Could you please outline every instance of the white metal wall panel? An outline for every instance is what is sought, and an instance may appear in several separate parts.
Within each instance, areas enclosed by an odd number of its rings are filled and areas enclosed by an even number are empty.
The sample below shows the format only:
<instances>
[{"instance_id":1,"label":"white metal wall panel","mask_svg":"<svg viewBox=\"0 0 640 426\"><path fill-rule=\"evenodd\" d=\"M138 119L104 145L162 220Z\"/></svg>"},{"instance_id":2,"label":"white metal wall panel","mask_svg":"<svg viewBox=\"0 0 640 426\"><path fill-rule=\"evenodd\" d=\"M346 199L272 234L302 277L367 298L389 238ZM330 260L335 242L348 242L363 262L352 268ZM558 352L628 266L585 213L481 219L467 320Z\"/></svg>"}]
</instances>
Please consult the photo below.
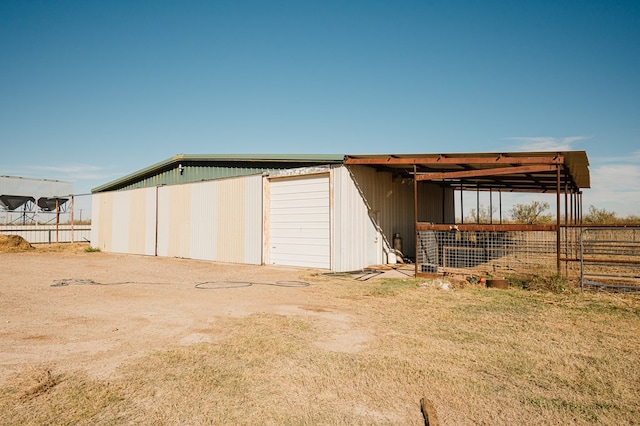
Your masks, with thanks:
<instances>
[{"instance_id":1,"label":"white metal wall panel","mask_svg":"<svg viewBox=\"0 0 640 426\"><path fill-rule=\"evenodd\" d=\"M244 243L244 263L259 265L262 263L262 248L263 226L263 197L262 193L263 189L263 177L259 175L245 177L245 189L244 204L245 208Z\"/></svg>"},{"instance_id":2,"label":"white metal wall panel","mask_svg":"<svg viewBox=\"0 0 640 426\"><path fill-rule=\"evenodd\" d=\"M414 243L415 239L414 232L414 198L413 179L395 180L390 172L379 172L370 167L362 166L349 167L355 182L372 213L372 217L375 221L382 234L384 248L385 252L393 246L393 237L395 233L399 233L403 240L403 254L410 256L414 255Z\"/></svg>"},{"instance_id":3,"label":"white metal wall panel","mask_svg":"<svg viewBox=\"0 0 640 426\"><path fill-rule=\"evenodd\" d=\"M329 174L292 178L274 179L270 181L269 196L269 263L277 265L299 266L331 269L330 250L330 211L329 188Z\"/></svg>"},{"instance_id":4,"label":"white metal wall panel","mask_svg":"<svg viewBox=\"0 0 640 426\"><path fill-rule=\"evenodd\" d=\"M342 272L361 269L369 266L384 263L382 245L382 237L376 226L377 212L370 211L366 201L361 194L349 171L346 167L338 167L333 170L334 218L333 222L334 230L334 238L332 243L333 271Z\"/></svg>"},{"instance_id":5,"label":"white metal wall panel","mask_svg":"<svg viewBox=\"0 0 640 426\"><path fill-rule=\"evenodd\" d=\"M162 186L157 188L158 191L157 196L157 240L157 256L168 256L169 250L169 204L170 200L169 193L169 186Z\"/></svg>"},{"instance_id":6,"label":"white metal wall panel","mask_svg":"<svg viewBox=\"0 0 640 426\"><path fill-rule=\"evenodd\" d=\"M156 245L156 204L157 188L146 188L144 192L146 201L145 202L145 233L144 254L149 255L155 255Z\"/></svg>"},{"instance_id":7,"label":"white metal wall panel","mask_svg":"<svg viewBox=\"0 0 640 426\"><path fill-rule=\"evenodd\" d=\"M112 252L113 234L113 209L114 211L113 202L113 193L104 193L106 194L101 194L97 200L99 207L97 210L97 242L96 247L107 252Z\"/></svg>"},{"instance_id":8,"label":"white metal wall panel","mask_svg":"<svg viewBox=\"0 0 640 426\"><path fill-rule=\"evenodd\" d=\"M101 193L97 194L92 194L91 203L91 223L92 225L91 230L90 243L91 247L98 248L102 248L101 245L100 230L102 225L101 214L101 207L102 203L106 197L108 193Z\"/></svg>"},{"instance_id":9,"label":"white metal wall panel","mask_svg":"<svg viewBox=\"0 0 640 426\"><path fill-rule=\"evenodd\" d=\"M150 243L155 241L155 201L153 206L149 206L149 194L154 194L154 188L144 188L128 191L123 191L123 193L127 193L129 197L129 210L128 214L129 222L128 248L127 253L153 255L155 251L153 247L149 250ZM149 216L152 211L153 217Z\"/></svg>"},{"instance_id":10,"label":"white metal wall panel","mask_svg":"<svg viewBox=\"0 0 640 426\"><path fill-rule=\"evenodd\" d=\"M112 211L111 234L111 250L109 251L120 253L129 253L130 211L130 192L115 192L112 194L111 207Z\"/></svg>"},{"instance_id":11,"label":"white metal wall panel","mask_svg":"<svg viewBox=\"0 0 640 426\"><path fill-rule=\"evenodd\" d=\"M217 260L217 254L216 249L218 213L217 215L218 181L208 181L192 184L191 205L191 257L195 259L208 260Z\"/></svg>"}]
</instances>

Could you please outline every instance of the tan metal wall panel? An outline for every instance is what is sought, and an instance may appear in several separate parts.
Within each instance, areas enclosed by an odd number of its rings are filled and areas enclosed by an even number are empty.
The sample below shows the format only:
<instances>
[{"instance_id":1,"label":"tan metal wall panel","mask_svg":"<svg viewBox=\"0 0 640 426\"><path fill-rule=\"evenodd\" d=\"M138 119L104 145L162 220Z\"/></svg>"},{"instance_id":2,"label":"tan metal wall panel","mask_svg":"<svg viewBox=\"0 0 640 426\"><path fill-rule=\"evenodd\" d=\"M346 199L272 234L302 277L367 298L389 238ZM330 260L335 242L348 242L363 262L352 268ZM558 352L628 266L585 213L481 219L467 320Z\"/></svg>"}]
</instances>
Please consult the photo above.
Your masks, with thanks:
<instances>
[{"instance_id":1,"label":"tan metal wall panel","mask_svg":"<svg viewBox=\"0 0 640 426\"><path fill-rule=\"evenodd\" d=\"M114 192L111 200L112 220L111 235L112 235L110 251L120 253L129 253L129 244L130 222L130 193L128 192Z\"/></svg>"},{"instance_id":2,"label":"tan metal wall panel","mask_svg":"<svg viewBox=\"0 0 640 426\"><path fill-rule=\"evenodd\" d=\"M244 188L245 190L244 199L245 213L244 236L244 259L243 263L258 265L262 263L262 247L263 225L263 197L262 193L263 187L263 177L259 175L242 178L245 182Z\"/></svg>"},{"instance_id":3,"label":"tan metal wall panel","mask_svg":"<svg viewBox=\"0 0 640 426\"><path fill-rule=\"evenodd\" d=\"M91 246L106 252L111 251L111 246L112 212L112 193L92 194L92 221L91 242Z\"/></svg>"},{"instance_id":4,"label":"tan metal wall panel","mask_svg":"<svg viewBox=\"0 0 640 426\"><path fill-rule=\"evenodd\" d=\"M128 253L137 254L146 254L147 222L147 190L143 189L136 189L138 190L127 191L129 198L128 227L129 231L128 240Z\"/></svg>"},{"instance_id":5,"label":"tan metal wall panel","mask_svg":"<svg viewBox=\"0 0 640 426\"><path fill-rule=\"evenodd\" d=\"M166 186L157 187L157 256L168 256L169 250L169 200L170 202L169 191L170 187Z\"/></svg>"},{"instance_id":6,"label":"tan metal wall panel","mask_svg":"<svg viewBox=\"0 0 640 426\"><path fill-rule=\"evenodd\" d=\"M218 181L209 181L191 184L191 257L195 259L208 260L217 260L217 223L218 217L217 213L218 205L217 201L218 197Z\"/></svg>"},{"instance_id":7,"label":"tan metal wall panel","mask_svg":"<svg viewBox=\"0 0 640 426\"><path fill-rule=\"evenodd\" d=\"M167 256L190 258L191 216L190 212L191 208L191 191L192 185L175 185L166 187L168 190L168 226L167 231L168 233Z\"/></svg>"},{"instance_id":8,"label":"tan metal wall panel","mask_svg":"<svg viewBox=\"0 0 640 426\"><path fill-rule=\"evenodd\" d=\"M154 254L155 242L155 235L151 231L155 231L155 202L154 200L152 216L149 211L149 192L155 201L154 189L101 193L92 195L92 225L91 245L107 252L114 252L140 254Z\"/></svg>"},{"instance_id":9,"label":"tan metal wall panel","mask_svg":"<svg viewBox=\"0 0 640 426\"><path fill-rule=\"evenodd\" d=\"M144 254L149 255L155 255L156 245L156 223L157 219L156 210L156 206L157 188L148 188L144 190L145 196L145 237Z\"/></svg>"},{"instance_id":10,"label":"tan metal wall panel","mask_svg":"<svg viewBox=\"0 0 640 426\"><path fill-rule=\"evenodd\" d=\"M227 179L218 181L218 200L217 204L218 208L217 235L217 260L223 262L244 263L245 223L245 183L244 179L239 178L237 179Z\"/></svg>"},{"instance_id":11,"label":"tan metal wall panel","mask_svg":"<svg viewBox=\"0 0 640 426\"><path fill-rule=\"evenodd\" d=\"M101 201L102 197L106 196L106 192L102 194L93 194L91 198L91 224L92 224L90 236L90 246L96 248L100 247L100 237L99 230L101 221L100 218L100 211Z\"/></svg>"}]
</instances>

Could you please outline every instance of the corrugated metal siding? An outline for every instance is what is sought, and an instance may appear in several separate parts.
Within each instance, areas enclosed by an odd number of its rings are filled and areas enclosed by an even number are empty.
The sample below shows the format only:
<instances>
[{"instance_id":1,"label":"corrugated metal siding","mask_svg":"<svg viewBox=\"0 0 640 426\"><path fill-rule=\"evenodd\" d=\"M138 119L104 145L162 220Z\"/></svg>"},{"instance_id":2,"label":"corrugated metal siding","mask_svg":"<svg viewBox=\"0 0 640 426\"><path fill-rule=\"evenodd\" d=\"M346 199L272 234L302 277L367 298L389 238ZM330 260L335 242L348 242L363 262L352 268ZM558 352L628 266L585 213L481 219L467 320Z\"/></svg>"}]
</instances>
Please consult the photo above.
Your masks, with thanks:
<instances>
[{"instance_id":1,"label":"corrugated metal siding","mask_svg":"<svg viewBox=\"0 0 640 426\"><path fill-rule=\"evenodd\" d=\"M114 193L111 202L112 217L111 224L111 250L109 251L120 253L130 253L129 248L129 242L130 222L129 218L131 209L130 198L130 192L123 192L121 193Z\"/></svg>"},{"instance_id":2,"label":"corrugated metal siding","mask_svg":"<svg viewBox=\"0 0 640 426\"><path fill-rule=\"evenodd\" d=\"M144 190L146 200L145 203L145 217L144 221L145 231L145 237L144 254L149 255L155 255L156 245L156 206L157 188L148 188Z\"/></svg>"},{"instance_id":3,"label":"corrugated metal siding","mask_svg":"<svg viewBox=\"0 0 640 426\"><path fill-rule=\"evenodd\" d=\"M128 248L127 252L137 254L145 254L147 226L146 225L146 207L147 203L146 190L144 189L133 190L128 192L130 203L129 202L128 223L129 235Z\"/></svg>"},{"instance_id":4,"label":"corrugated metal siding","mask_svg":"<svg viewBox=\"0 0 640 426\"><path fill-rule=\"evenodd\" d=\"M368 206L346 167L337 167L332 172L334 198L333 203L333 240L332 244L333 270L339 272L357 270L373 265L383 263L382 254L382 241L374 223L375 213L370 217Z\"/></svg>"},{"instance_id":5,"label":"corrugated metal siding","mask_svg":"<svg viewBox=\"0 0 640 426\"><path fill-rule=\"evenodd\" d=\"M262 175L257 175L226 179L189 185L194 189L192 207L200 212L192 212L192 257L223 262L255 264L260 264L262 260Z\"/></svg>"},{"instance_id":6,"label":"corrugated metal siding","mask_svg":"<svg viewBox=\"0 0 640 426\"><path fill-rule=\"evenodd\" d=\"M258 167L249 168L247 167L217 166L189 165L183 165L183 170L182 175L177 167L175 168L161 172L133 183L122 188L119 190L126 190L138 188L190 183L202 181L213 180L259 174L266 170ZM277 170L275 169L269 169L265 171Z\"/></svg>"},{"instance_id":7,"label":"corrugated metal siding","mask_svg":"<svg viewBox=\"0 0 640 426\"><path fill-rule=\"evenodd\" d=\"M114 200L113 202L114 195L112 192L99 197L98 222L98 239L99 245L95 245L102 250L109 252L113 251L113 220Z\"/></svg>"},{"instance_id":8,"label":"corrugated metal siding","mask_svg":"<svg viewBox=\"0 0 640 426\"><path fill-rule=\"evenodd\" d=\"M157 231L157 256L168 256L169 250L169 235L167 231L169 227L169 187L164 186L157 188Z\"/></svg>"},{"instance_id":9,"label":"corrugated metal siding","mask_svg":"<svg viewBox=\"0 0 640 426\"><path fill-rule=\"evenodd\" d=\"M168 232L168 240L167 255L173 257L179 257L190 258L191 236L191 191L192 185L176 185L164 187L168 190L169 196L168 208L169 214L168 228L163 231Z\"/></svg>"},{"instance_id":10,"label":"corrugated metal siding","mask_svg":"<svg viewBox=\"0 0 640 426\"><path fill-rule=\"evenodd\" d=\"M217 213L218 205L218 182L213 181L190 184L191 190L191 257L195 259L210 260L215 260L217 257L217 229L218 217Z\"/></svg>"},{"instance_id":11,"label":"corrugated metal siding","mask_svg":"<svg viewBox=\"0 0 640 426\"><path fill-rule=\"evenodd\" d=\"M220 181L219 182L218 202L217 259L223 262L231 262L235 263L244 261L244 248L245 200L244 196L245 192L244 183L244 179L229 179Z\"/></svg>"},{"instance_id":12,"label":"corrugated metal siding","mask_svg":"<svg viewBox=\"0 0 640 426\"><path fill-rule=\"evenodd\" d=\"M245 184L245 194L244 201L245 205L244 246L244 263L260 265L262 261L263 214L263 197L262 193L263 187L263 177L260 175L244 177Z\"/></svg>"},{"instance_id":13,"label":"corrugated metal siding","mask_svg":"<svg viewBox=\"0 0 640 426\"><path fill-rule=\"evenodd\" d=\"M403 255L408 256L414 256L415 248L414 221L414 198L413 181L409 179L394 181L391 173L385 172L379 172L372 168L364 166L350 166L351 173L366 202L374 214L378 227L382 233L384 244L387 249L393 247L393 238L395 233L399 233L403 241Z\"/></svg>"},{"instance_id":14,"label":"corrugated metal siding","mask_svg":"<svg viewBox=\"0 0 640 426\"><path fill-rule=\"evenodd\" d=\"M91 247L97 248L101 247L100 231L101 221L101 200L109 194L107 193L102 193L100 194L93 194L91 200L91 221L92 225L91 230L90 243Z\"/></svg>"},{"instance_id":15,"label":"corrugated metal siding","mask_svg":"<svg viewBox=\"0 0 640 426\"><path fill-rule=\"evenodd\" d=\"M238 263L260 264L262 260L262 175L251 176L187 184L93 194L93 217L97 227L91 239L105 251L152 255L156 254L156 193L157 197L157 255L162 256L180 257Z\"/></svg>"}]
</instances>

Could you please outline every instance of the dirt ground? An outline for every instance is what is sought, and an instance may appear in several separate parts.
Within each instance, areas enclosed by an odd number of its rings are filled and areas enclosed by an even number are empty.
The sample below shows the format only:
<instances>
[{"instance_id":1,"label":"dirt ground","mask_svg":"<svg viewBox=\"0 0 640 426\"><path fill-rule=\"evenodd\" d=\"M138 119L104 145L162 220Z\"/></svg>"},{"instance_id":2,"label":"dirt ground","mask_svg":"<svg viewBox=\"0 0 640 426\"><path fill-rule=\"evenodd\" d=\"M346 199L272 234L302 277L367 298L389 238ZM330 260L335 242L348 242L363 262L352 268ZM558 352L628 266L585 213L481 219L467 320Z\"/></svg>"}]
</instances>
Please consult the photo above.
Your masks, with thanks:
<instances>
[{"instance_id":1,"label":"dirt ground","mask_svg":"<svg viewBox=\"0 0 640 426\"><path fill-rule=\"evenodd\" d=\"M320 306L307 287L301 286L297 281L313 280L313 271L290 268L225 264L183 259L136 256L101 253L44 253L32 250L19 253L0 253L0 384L13 373L30 365L55 364L58 369L85 370L95 377L105 379L116 373L117 367L133 358L174 345L213 341L224 337L224 330L217 326L218 319L229 317L241 317L256 313L276 313L312 316L330 329L329 338L319 344L334 350L353 351L366 337L366 333L349 330L349 315ZM261 285L247 286L247 282L274 283L285 281L285 286ZM195 283L210 282L204 284L197 288Z\"/></svg>"}]
</instances>

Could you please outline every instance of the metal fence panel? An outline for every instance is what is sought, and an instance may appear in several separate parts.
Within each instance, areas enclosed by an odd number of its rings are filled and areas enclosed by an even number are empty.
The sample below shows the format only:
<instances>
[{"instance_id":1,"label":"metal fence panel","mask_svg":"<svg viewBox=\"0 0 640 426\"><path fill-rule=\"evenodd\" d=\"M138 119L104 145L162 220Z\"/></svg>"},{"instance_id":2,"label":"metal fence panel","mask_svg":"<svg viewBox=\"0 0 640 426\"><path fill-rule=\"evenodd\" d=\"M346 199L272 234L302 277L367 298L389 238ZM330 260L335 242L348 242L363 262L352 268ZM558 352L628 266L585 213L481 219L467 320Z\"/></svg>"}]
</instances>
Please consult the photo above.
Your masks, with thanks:
<instances>
[{"instance_id":1,"label":"metal fence panel","mask_svg":"<svg viewBox=\"0 0 640 426\"><path fill-rule=\"evenodd\" d=\"M527 272L534 273L544 269L556 269L556 231L457 231L454 227L451 231L429 230L422 230L418 232L419 239L417 260L419 268L418 273L433 273L460 270L479 272L491 274L501 274L518 272L523 273Z\"/></svg>"},{"instance_id":2,"label":"metal fence panel","mask_svg":"<svg viewBox=\"0 0 640 426\"><path fill-rule=\"evenodd\" d=\"M640 227L593 227L583 229L580 240L580 255L581 284L582 288L588 287L602 289L640 290Z\"/></svg>"},{"instance_id":3,"label":"metal fence panel","mask_svg":"<svg viewBox=\"0 0 640 426\"><path fill-rule=\"evenodd\" d=\"M91 225L74 225L72 230L72 225L59 225L57 231L55 225L12 226L0 226L0 234L7 235L17 235L23 238L28 242L32 244L43 244L79 242L89 242L91 235Z\"/></svg>"}]
</instances>

